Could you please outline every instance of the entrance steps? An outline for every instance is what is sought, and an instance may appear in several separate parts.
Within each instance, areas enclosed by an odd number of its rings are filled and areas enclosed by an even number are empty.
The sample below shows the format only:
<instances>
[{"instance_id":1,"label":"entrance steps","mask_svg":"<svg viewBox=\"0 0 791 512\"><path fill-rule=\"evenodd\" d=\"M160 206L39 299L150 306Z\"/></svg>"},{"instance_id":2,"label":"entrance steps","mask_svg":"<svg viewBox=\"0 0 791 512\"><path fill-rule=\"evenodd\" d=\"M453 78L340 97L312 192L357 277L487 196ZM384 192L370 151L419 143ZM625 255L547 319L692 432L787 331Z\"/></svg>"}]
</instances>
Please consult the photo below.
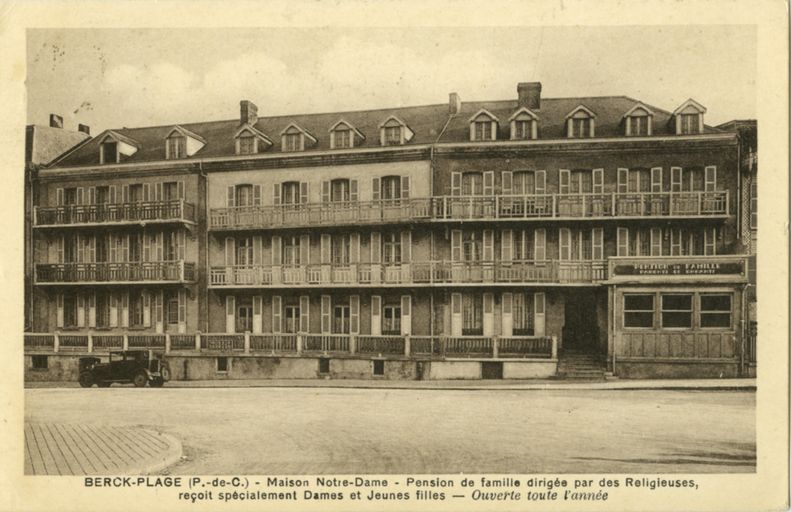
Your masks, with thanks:
<instances>
[{"instance_id":1,"label":"entrance steps","mask_svg":"<svg viewBox=\"0 0 791 512\"><path fill-rule=\"evenodd\" d=\"M570 351L565 351L560 355L558 363L558 378L573 380L594 380L601 381L606 380L608 374L605 361L598 354Z\"/></svg>"}]
</instances>

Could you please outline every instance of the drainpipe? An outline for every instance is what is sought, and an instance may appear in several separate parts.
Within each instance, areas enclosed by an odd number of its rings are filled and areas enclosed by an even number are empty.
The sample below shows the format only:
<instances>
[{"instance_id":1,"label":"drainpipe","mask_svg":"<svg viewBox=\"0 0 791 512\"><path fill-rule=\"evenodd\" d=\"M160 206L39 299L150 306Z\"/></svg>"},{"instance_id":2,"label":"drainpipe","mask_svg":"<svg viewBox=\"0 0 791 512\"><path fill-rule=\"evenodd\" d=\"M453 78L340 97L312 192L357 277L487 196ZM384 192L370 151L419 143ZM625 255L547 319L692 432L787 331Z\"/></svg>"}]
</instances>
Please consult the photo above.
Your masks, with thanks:
<instances>
[{"instance_id":1,"label":"drainpipe","mask_svg":"<svg viewBox=\"0 0 791 512\"><path fill-rule=\"evenodd\" d=\"M209 252L208 215L208 177L202 166L203 160L198 160L199 170L199 186L202 178L204 183L203 190L203 215L205 215L205 229L200 230L199 237L199 249L200 247L200 237L205 236L204 251L205 272L202 272L207 285L201 287L201 291L205 289L206 314L203 320L203 332L209 332L209 292L210 267L209 264ZM201 309L199 304L199 311Z\"/></svg>"}]
</instances>

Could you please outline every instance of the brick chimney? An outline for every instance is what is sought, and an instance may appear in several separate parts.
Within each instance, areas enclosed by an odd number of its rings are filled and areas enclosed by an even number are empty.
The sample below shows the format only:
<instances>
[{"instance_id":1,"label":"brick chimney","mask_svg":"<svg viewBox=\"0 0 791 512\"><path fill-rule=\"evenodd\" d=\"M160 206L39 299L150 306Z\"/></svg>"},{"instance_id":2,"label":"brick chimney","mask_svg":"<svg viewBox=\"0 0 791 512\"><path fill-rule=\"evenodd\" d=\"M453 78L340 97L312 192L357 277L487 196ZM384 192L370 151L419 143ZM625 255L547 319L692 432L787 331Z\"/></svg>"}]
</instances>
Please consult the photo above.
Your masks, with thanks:
<instances>
[{"instance_id":1,"label":"brick chimney","mask_svg":"<svg viewBox=\"0 0 791 512\"><path fill-rule=\"evenodd\" d=\"M63 128L63 119L61 116L54 114L50 114L49 121L49 126L55 128Z\"/></svg>"},{"instance_id":2,"label":"brick chimney","mask_svg":"<svg viewBox=\"0 0 791 512\"><path fill-rule=\"evenodd\" d=\"M90 128L88 125L82 124L78 124L78 131L81 132L86 133L84 134L90 135Z\"/></svg>"},{"instance_id":3,"label":"brick chimney","mask_svg":"<svg viewBox=\"0 0 791 512\"><path fill-rule=\"evenodd\" d=\"M449 94L449 114L458 114L460 110L461 106L461 102L460 98L458 94L454 92Z\"/></svg>"},{"instance_id":4,"label":"brick chimney","mask_svg":"<svg viewBox=\"0 0 791 512\"><path fill-rule=\"evenodd\" d=\"M256 123L258 118L257 113L257 106L250 101L246 100L242 100L240 103L240 121L242 125L246 123L252 125Z\"/></svg>"},{"instance_id":5,"label":"brick chimney","mask_svg":"<svg viewBox=\"0 0 791 512\"><path fill-rule=\"evenodd\" d=\"M518 103L519 107L525 107L534 111L540 110L541 96L541 91L542 87L540 82L526 82L524 83L519 83L517 87L518 97Z\"/></svg>"}]
</instances>

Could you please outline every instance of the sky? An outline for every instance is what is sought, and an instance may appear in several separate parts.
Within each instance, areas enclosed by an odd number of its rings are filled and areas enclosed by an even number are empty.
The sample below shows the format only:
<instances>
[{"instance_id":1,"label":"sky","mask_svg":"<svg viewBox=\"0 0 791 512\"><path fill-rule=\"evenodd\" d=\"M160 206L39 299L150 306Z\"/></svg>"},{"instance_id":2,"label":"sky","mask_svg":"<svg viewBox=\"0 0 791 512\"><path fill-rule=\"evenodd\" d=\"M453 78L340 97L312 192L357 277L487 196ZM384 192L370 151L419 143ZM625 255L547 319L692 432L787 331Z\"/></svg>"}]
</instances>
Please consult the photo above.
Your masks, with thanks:
<instances>
[{"instance_id":1,"label":"sky","mask_svg":"<svg viewBox=\"0 0 791 512\"><path fill-rule=\"evenodd\" d=\"M119 29L29 29L27 39L27 115L29 124L47 124L50 112L63 116L65 128L76 129L77 123L89 124L93 135L110 128L164 125L238 118L240 99L252 100L258 107L260 116L325 112L446 103L450 92L457 92L463 101L515 99L517 82L541 81L543 97L569 97L625 95L670 111L690 97L707 106L706 124L717 124L733 119L756 118L756 29L751 26L677 26L561 27L359 28Z\"/></svg>"}]
</instances>

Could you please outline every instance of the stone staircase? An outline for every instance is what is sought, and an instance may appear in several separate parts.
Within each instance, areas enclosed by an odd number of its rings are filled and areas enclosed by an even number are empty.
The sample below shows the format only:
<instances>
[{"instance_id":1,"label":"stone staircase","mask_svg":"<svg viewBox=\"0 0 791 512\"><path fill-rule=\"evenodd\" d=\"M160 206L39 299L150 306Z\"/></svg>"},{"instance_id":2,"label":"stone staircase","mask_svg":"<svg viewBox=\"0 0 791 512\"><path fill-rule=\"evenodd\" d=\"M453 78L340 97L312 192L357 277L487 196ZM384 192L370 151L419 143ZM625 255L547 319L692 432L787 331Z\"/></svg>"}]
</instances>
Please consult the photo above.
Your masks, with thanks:
<instances>
[{"instance_id":1,"label":"stone staircase","mask_svg":"<svg viewBox=\"0 0 791 512\"><path fill-rule=\"evenodd\" d=\"M605 380L609 377L606 368L606 364L601 355L582 352L570 351L566 350L559 356L558 369L558 378L562 379L577 380Z\"/></svg>"}]
</instances>

